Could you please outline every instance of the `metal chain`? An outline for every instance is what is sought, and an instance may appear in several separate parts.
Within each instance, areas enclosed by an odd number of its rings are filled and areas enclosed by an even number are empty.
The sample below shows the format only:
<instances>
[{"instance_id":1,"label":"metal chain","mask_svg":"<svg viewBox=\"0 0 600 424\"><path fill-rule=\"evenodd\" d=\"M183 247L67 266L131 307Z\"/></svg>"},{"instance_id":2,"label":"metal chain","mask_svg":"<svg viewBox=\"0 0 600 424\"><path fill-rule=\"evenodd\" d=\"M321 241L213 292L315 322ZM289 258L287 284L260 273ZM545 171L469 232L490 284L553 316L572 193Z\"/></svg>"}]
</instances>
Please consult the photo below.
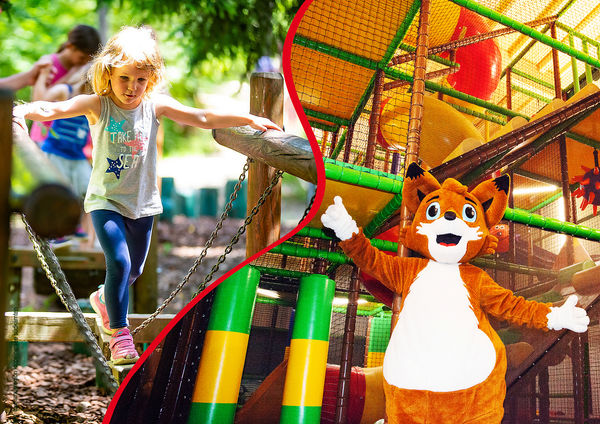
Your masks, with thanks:
<instances>
[{"instance_id":1,"label":"metal chain","mask_svg":"<svg viewBox=\"0 0 600 424\"><path fill-rule=\"evenodd\" d=\"M18 322L18 315L19 301L18 297L13 296L12 302L13 304L13 333L12 340L14 344L12 348L12 356L13 354L12 363L13 367L12 376L13 402L13 408L17 409L18 397L18 379L19 375L18 366L17 352L18 346L17 347L19 327ZM10 292L13 293L17 292L15 283L13 281Z\"/></svg>"},{"instance_id":2,"label":"metal chain","mask_svg":"<svg viewBox=\"0 0 600 424\"><path fill-rule=\"evenodd\" d=\"M232 208L232 205L241 189L243 181L244 181L250 165L251 159L248 157L246 162L235 186L230 196L229 200L214 229L207 241L204 248L196 260L183 279L153 314L148 317L148 318L130 333L134 335L146 327L158 316L183 288L188 282L192 275L197 269L202 262L206 255L208 250L212 245L229 214Z\"/></svg>"},{"instance_id":3,"label":"metal chain","mask_svg":"<svg viewBox=\"0 0 600 424\"><path fill-rule=\"evenodd\" d=\"M233 247L239 240L246 230L247 226L251 223L255 215L259 212L260 208L270 194L277 183L283 174L283 171L278 170L275 174L272 180L261 196L244 222L225 249L224 253L219 257L216 264L212 268L208 275L205 278L203 282L192 296L192 298L196 297L199 293L203 291L211 280L213 276L218 270L220 265L224 262L227 255L232 251Z\"/></svg>"},{"instance_id":4,"label":"metal chain","mask_svg":"<svg viewBox=\"0 0 600 424\"><path fill-rule=\"evenodd\" d=\"M110 391L115 392L118 387L107 362L81 310L61 268L56 256L50 247L47 241L40 238L36 235L23 214L21 216L28 234L41 265L46 275L61 301L72 315L75 322L86 343L90 349L92 356L97 360L100 365L101 377Z\"/></svg>"},{"instance_id":5,"label":"metal chain","mask_svg":"<svg viewBox=\"0 0 600 424\"><path fill-rule=\"evenodd\" d=\"M307 207L306 208L303 214L303 215L298 222L298 225L305 219L309 212L311 210L314 203L314 201L316 197L316 191L312 196Z\"/></svg>"}]
</instances>

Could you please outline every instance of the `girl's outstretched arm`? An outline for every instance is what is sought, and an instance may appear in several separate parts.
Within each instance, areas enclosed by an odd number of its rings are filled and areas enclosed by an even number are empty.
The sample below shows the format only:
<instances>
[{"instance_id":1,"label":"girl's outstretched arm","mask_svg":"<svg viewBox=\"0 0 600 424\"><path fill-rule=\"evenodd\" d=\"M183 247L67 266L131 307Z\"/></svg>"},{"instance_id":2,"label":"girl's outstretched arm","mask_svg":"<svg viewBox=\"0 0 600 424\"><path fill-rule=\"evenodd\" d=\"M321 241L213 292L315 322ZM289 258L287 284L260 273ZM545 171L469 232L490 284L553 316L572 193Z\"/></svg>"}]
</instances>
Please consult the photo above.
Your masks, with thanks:
<instances>
[{"instance_id":1,"label":"girl's outstretched arm","mask_svg":"<svg viewBox=\"0 0 600 424\"><path fill-rule=\"evenodd\" d=\"M224 128L238 126L248 125L255 129L262 131L269 129L273 129L281 131L281 128L268 119L249 114L241 114L213 111L215 110L205 110L186 106L169 96L160 94L155 96L156 113L157 117L164 116L177 122L183 124L208 129Z\"/></svg>"},{"instance_id":2,"label":"girl's outstretched arm","mask_svg":"<svg viewBox=\"0 0 600 424\"><path fill-rule=\"evenodd\" d=\"M96 123L100 113L100 100L98 96L94 95L80 95L68 100L60 102L56 102L38 101L30 103L18 105L13 110L13 117L19 120L24 118L36 121L46 121L73 117L76 116L85 115L92 125Z\"/></svg>"}]
</instances>

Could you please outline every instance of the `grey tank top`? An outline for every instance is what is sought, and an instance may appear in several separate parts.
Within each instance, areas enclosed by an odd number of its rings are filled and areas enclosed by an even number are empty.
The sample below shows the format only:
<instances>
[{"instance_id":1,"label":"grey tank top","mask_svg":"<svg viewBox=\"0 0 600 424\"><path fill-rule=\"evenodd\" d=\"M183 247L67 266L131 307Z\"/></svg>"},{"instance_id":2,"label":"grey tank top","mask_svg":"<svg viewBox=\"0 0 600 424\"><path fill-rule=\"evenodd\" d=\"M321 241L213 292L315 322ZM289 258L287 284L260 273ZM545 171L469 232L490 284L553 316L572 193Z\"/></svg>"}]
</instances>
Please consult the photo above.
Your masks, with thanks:
<instances>
[{"instance_id":1,"label":"grey tank top","mask_svg":"<svg viewBox=\"0 0 600 424\"><path fill-rule=\"evenodd\" d=\"M92 157L93 168L84 203L85 212L103 209L114 211L126 217L134 219L160 214L162 207L157 181L157 150L156 139L159 123L156 117L154 103L150 100L144 99L137 108L130 110L121 109L107 96L100 96L101 110L98 122L90 127L93 144Z\"/></svg>"}]
</instances>

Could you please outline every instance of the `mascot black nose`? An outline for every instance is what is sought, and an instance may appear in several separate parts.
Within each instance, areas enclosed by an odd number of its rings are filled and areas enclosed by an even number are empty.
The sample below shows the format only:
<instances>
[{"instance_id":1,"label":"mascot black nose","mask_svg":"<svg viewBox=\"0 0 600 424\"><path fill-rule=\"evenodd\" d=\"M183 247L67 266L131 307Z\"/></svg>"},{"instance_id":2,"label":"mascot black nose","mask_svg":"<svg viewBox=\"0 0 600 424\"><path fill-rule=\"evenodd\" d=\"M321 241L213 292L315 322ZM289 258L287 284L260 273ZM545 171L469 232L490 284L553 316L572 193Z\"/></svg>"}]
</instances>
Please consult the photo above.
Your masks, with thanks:
<instances>
[{"instance_id":1,"label":"mascot black nose","mask_svg":"<svg viewBox=\"0 0 600 424\"><path fill-rule=\"evenodd\" d=\"M452 211L446 211L444 214L444 218L450 221L456 219L456 213Z\"/></svg>"}]
</instances>

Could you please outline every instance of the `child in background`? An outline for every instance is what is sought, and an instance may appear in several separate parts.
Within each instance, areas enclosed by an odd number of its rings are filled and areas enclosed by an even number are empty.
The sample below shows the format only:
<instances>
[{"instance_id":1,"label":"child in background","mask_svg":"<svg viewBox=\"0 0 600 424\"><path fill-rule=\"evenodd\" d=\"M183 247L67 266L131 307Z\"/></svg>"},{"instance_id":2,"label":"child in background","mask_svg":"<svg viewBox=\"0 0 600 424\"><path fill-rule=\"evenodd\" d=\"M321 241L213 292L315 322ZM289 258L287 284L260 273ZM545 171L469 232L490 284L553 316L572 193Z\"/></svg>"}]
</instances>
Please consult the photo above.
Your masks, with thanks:
<instances>
[{"instance_id":1,"label":"child in background","mask_svg":"<svg viewBox=\"0 0 600 424\"><path fill-rule=\"evenodd\" d=\"M93 308L102 318L104 332L112 335L110 346L113 364L134 363L139 357L127 326L128 288L142 272L149 246L153 217L162 212L156 172L157 151L156 136L160 117L166 117L179 123L207 129L246 125L261 131L280 128L267 119L247 114L236 114L199 109L183 105L169 96L155 93L155 89L163 81L164 67L153 31L147 27L125 27L111 38L93 62L89 73L94 94L78 96L64 102L38 102L17 106L14 110L15 119L49 120L85 115L89 121L93 143L93 169L84 204L85 211L91 213L93 224L106 258L106 283L90 296Z\"/></svg>"},{"instance_id":2,"label":"child in background","mask_svg":"<svg viewBox=\"0 0 600 424\"><path fill-rule=\"evenodd\" d=\"M84 152L86 145L91 142L89 124L84 115L70 118L54 120L49 128L48 133L40 146L50 160L63 174L71 184L76 194L84 198L91 174L91 166ZM84 65L76 72L67 77L64 82L49 86L48 81L50 77L49 69L42 70L33 88L35 98L46 101L63 101L81 94L88 94L92 92L86 77L89 66ZM89 214L84 214L82 224L74 235L83 238L88 238L87 245L91 247L92 237L88 237L88 233L93 233L93 228ZM64 238L56 240L53 246L57 247L70 241Z\"/></svg>"},{"instance_id":3,"label":"child in background","mask_svg":"<svg viewBox=\"0 0 600 424\"><path fill-rule=\"evenodd\" d=\"M50 75L46 79L46 85L51 86L74 73L78 71L80 67L88 63L101 46L100 35L96 29L87 25L77 25L69 31L66 42L61 45L56 53L43 56L40 60L49 61L52 65L52 70ZM30 135L33 140L39 143L45 140L51 122L35 122L32 127ZM45 100L39 97L38 93L34 90L32 97L32 101Z\"/></svg>"}]
</instances>

